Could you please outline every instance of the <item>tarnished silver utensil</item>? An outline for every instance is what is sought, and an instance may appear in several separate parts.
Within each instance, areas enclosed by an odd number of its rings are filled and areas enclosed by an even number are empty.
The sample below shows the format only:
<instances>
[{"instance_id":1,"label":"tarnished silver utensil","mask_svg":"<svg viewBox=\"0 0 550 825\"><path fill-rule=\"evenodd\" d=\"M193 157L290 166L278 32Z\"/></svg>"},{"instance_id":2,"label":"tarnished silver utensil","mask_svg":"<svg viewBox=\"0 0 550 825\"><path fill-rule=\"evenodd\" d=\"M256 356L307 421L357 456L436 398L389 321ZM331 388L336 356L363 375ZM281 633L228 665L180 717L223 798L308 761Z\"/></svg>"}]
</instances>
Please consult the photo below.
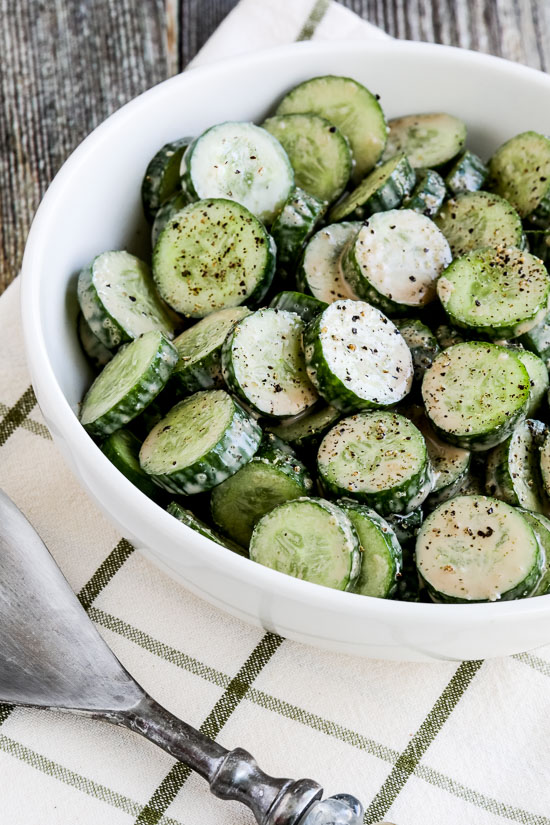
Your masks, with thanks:
<instances>
[{"instance_id":1,"label":"tarnished silver utensil","mask_svg":"<svg viewBox=\"0 0 550 825\"><path fill-rule=\"evenodd\" d=\"M34 528L6 495L0 490L0 702L50 709L62 709L129 728L147 738L205 778L215 796L239 801L250 807L259 825L358 825L362 823L363 809L358 800L348 795L336 795L321 802L322 787L310 779L294 780L267 776L247 751L239 748L229 751L174 716L151 698L122 666L98 633Z\"/></svg>"}]
</instances>

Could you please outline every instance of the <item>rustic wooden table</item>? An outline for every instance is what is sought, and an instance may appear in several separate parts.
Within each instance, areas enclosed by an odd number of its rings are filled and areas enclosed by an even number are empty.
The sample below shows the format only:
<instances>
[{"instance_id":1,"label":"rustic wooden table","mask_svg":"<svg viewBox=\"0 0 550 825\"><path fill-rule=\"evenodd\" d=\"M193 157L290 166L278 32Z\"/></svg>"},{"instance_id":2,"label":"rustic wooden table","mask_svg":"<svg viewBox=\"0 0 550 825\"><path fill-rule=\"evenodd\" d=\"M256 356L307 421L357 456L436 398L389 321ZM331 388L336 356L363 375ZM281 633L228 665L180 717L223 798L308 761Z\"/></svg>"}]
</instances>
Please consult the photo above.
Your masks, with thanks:
<instances>
[{"instance_id":1,"label":"rustic wooden table","mask_svg":"<svg viewBox=\"0 0 550 825\"><path fill-rule=\"evenodd\" d=\"M81 139L113 111L147 88L182 69L238 0L28 0L0 0L0 96L0 293L18 273L28 228L40 199L56 171ZM492 53L545 70L550 66L550 0L341 0L343 4L396 37L450 44Z\"/></svg>"}]
</instances>

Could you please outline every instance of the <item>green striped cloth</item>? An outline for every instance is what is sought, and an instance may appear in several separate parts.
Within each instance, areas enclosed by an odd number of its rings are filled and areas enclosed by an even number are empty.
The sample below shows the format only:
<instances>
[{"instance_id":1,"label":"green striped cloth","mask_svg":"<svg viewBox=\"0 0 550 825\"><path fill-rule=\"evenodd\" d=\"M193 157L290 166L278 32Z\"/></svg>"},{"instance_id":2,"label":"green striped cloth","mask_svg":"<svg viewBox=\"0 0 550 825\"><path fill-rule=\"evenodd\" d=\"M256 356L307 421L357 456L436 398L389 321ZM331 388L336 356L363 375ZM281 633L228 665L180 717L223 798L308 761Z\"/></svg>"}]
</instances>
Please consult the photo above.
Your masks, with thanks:
<instances>
[{"instance_id":1,"label":"green striped cloth","mask_svg":"<svg viewBox=\"0 0 550 825\"><path fill-rule=\"evenodd\" d=\"M245 746L272 775L309 776L323 783L327 792L348 791L366 803L366 824L386 820L402 825L494 825L513 821L525 825L550 825L550 648L508 659L469 663L404 664L354 659L301 646L243 624L201 602L143 559L109 524L81 490L60 457L40 416L25 365L19 319L19 282L14 283L0 301L0 484L37 527L94 622L125 666L157 700L228 747ZM145 741L122 730L70 716L0 705L0 816L5 825L232 825L252 822L241 806L213 799L202 781ZM384 36L338 5L300 0L274 0L243 0L206 46L200 60L297 39Z\"/></svg>"}]
</instances>

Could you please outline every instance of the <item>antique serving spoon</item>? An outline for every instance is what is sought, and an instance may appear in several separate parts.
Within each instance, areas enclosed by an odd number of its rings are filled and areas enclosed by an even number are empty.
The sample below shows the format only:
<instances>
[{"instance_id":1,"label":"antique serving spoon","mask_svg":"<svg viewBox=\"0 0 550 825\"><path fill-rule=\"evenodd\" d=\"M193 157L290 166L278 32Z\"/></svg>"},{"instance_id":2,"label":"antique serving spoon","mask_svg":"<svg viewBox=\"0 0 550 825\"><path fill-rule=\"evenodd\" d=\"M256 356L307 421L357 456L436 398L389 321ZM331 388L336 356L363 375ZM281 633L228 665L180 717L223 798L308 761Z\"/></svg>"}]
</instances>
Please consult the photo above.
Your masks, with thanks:
<instances>
[{"instance_id":1,"label":"antique serving spoon","mask_svg":"<svg viewBox=\"0 0 550 825\"><path fill-rule=\"evenodd\" d=\"M322 787L310 779L292 780L267 776L247 751L239 748L229 751L174 716L151 698L122 666L98 633L36 531L9 498L0 489L0 702L68 711L129 728L147 738L205 778L215 796L242 802L251 809L259 825L362 825L363 807L353 796L342 794L321 801Z\"/></svg>"}]
</instances>

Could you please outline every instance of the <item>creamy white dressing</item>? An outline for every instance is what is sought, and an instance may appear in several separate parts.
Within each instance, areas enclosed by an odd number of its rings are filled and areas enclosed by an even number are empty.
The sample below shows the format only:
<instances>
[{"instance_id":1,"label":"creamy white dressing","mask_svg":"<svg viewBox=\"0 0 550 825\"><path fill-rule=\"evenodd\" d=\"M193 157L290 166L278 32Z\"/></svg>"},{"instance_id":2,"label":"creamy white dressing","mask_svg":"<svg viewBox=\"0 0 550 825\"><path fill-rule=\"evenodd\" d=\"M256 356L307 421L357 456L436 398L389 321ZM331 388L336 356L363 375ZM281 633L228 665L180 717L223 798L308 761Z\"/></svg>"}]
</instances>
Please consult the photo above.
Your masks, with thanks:
<instances>
[{"instance_id":1,"label":"creamy white dressing","mask_svg":"<svg viewBox=\"0 0 550 825\"><path fill-rule=\"evenodd\" d=\"M307 284L313 296L326 303L331 303L336 300L349 298L357 301L357 297L345 279L342 270L340 261L343 250L347 244L359 230L362 225L358 222L350 222L330 225L317 232L311 239L306 248L302 265Z\"/></svg>"}]
</instances>

